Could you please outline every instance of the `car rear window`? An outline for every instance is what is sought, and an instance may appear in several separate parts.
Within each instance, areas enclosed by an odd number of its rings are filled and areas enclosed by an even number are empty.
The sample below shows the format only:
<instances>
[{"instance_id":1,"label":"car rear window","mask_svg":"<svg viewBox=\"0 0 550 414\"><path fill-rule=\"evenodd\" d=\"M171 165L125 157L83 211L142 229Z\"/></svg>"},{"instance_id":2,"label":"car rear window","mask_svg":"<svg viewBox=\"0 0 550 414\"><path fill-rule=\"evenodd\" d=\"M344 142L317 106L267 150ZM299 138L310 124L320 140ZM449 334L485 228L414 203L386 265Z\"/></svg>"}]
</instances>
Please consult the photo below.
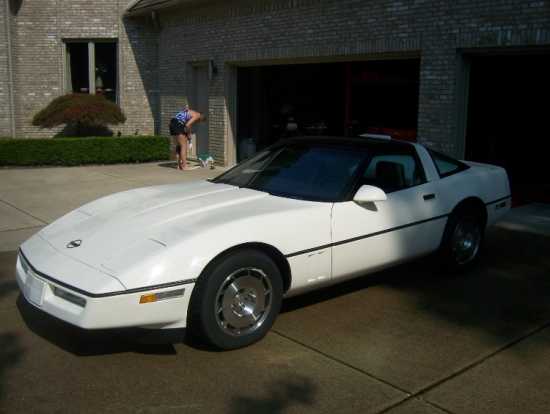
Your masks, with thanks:
<instances>
[{"instance_id":1,"label":"car rear window","mask_svg":"<svg viewBox=\"0 0 550 414\"><path fill-rule=\"evenodd\" d=\"M465 170L470 167L465 164L448 156L447 156L432 150L427 150L431 156L434 163L439 174L440 178L443 178Z\"/></svg>"}]
</instances>

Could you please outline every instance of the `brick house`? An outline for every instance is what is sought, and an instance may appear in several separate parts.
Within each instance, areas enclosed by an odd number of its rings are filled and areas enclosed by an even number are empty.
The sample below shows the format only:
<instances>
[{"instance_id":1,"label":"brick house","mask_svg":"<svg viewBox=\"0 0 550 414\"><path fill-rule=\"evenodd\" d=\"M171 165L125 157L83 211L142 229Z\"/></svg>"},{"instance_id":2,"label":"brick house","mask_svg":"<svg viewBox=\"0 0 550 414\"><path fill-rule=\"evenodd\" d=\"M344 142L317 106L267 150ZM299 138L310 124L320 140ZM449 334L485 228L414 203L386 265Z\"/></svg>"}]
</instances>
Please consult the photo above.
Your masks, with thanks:
<instances>
[{"instance_id":1,"label":"brick house","mask_svg":"<svg viewBox=\"0 0 550 414\"><path fill-rule=\"evenodd\" d=\"M230 164L273 141L292 122L304 133L348 134L373 130L399 133L452 155L480 160L506 163L511 153L526 166L528 154L519 154L501 138L522 131L531 134L543 127L544 114L535 107L525 110L527 103L550 91L548 76L550 69L550 0L243 0L227 1L205 0L4 0L0 13L0 136L32 137L50 135L52 131L41 131L29 125L32 115L54 97L68 91L90 92L99 91L117 100L129 118L122 133L167 133L168 120L183 102L209 113L209 122L200 132L199 151L211 153L219 163Z\"/></svg>"},{"instance_id":2,"label":"brick house","mask_svg":"<svg viewBox=\"0 0 550 414\"><path fill-rule=\"evenodd\" d=\"M91 91L87 75L70 72L87 71L87 62L77 62L71 66L71 56L88 60L88 48L93 59L106 61L114 84L108 85L125 112L128 118L126 133L154 133L155 117L158 113L157 54L158 33L150 24L122 18L128 4L127 0L84 1L80 0L2 0L0 11L0 136L34 137L51 136L53 131L37 129L30 124L31 117L56 96L73 90L73 82L78 92Z\"/></svg>"}]
</instances>

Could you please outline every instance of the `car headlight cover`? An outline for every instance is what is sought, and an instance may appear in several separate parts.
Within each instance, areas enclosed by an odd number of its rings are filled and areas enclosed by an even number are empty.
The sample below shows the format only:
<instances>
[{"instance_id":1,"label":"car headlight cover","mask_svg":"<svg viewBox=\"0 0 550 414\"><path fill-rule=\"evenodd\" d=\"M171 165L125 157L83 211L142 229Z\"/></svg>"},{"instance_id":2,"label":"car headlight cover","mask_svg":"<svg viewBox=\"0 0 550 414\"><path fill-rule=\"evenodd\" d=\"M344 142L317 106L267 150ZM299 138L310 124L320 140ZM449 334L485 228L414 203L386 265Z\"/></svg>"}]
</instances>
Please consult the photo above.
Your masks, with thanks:
<instances>
[{"instance_id":1,"label":"car headlight cover","mask_svg":"<svg viewBox=\"0 0 550 414\"><path fill-rule=\"evenodd\" d=\"M59 288L55 286L52 286L52 290L54 295L74 304L81 307L85 307L86 305L86 299L83 298L79 296L73 294L65 290Z\"/></svg>"}]
</instances>

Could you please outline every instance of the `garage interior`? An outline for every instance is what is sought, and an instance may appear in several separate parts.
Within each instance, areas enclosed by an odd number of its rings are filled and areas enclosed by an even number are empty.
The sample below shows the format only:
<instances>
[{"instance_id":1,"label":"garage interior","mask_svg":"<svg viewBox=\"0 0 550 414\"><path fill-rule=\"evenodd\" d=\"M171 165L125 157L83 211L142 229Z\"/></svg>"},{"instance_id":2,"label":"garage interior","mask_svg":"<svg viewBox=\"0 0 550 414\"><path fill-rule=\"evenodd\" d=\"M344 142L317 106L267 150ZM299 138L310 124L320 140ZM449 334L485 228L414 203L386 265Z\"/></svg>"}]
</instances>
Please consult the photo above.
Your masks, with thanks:
<instances>
[{"instance_id":1,"label":"garage interior","mask_svg":"<svg viewBox=\"0 0 550 414\"><path fill-rule=\"evenodd\" d=\"M396 59L390 60L260 66L239 68L237 74L237 160L241 161L282 138L297 135L356 136L365 132L387 134L395 138L416 141L417 126L420 59Z\"/></svg>"},{"instance_id":2,"label":"garage interior","mask_svg":"<svg viewBox=\"0 0 550 414\"><path fill-rule=\"evenodd\" d=\"M533 202L550 203L550 132L548 99L550 95L550 53L491 56L470 56L470 74L465 153L466 159L494 164L505 167L510 179L514 204L518 205Z\"/></svg>"}]
</instances>

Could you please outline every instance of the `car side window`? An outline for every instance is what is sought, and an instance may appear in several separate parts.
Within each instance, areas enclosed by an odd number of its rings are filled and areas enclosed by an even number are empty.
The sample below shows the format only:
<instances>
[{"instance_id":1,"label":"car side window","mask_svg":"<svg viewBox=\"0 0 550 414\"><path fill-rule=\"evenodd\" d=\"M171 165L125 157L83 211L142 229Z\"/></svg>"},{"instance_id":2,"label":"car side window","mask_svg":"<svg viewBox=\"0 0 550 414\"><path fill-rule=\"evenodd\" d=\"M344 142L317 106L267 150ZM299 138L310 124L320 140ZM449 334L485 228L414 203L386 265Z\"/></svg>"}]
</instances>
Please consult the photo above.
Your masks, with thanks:
<instances>
[{"instance_id":1,"label":"car side window","mask_svg":"<svg viewBox=\"0 0 550 414\"><path fill-rule=\"evenodd\" d=\"M425 182L425 175L419 160L413 153L395 152L388 151L387 153L379 153L372 156L364 172L361 184L366 184L376 186L388 193L412 187L421 184Z\"/></svg>"}]
</instances>

